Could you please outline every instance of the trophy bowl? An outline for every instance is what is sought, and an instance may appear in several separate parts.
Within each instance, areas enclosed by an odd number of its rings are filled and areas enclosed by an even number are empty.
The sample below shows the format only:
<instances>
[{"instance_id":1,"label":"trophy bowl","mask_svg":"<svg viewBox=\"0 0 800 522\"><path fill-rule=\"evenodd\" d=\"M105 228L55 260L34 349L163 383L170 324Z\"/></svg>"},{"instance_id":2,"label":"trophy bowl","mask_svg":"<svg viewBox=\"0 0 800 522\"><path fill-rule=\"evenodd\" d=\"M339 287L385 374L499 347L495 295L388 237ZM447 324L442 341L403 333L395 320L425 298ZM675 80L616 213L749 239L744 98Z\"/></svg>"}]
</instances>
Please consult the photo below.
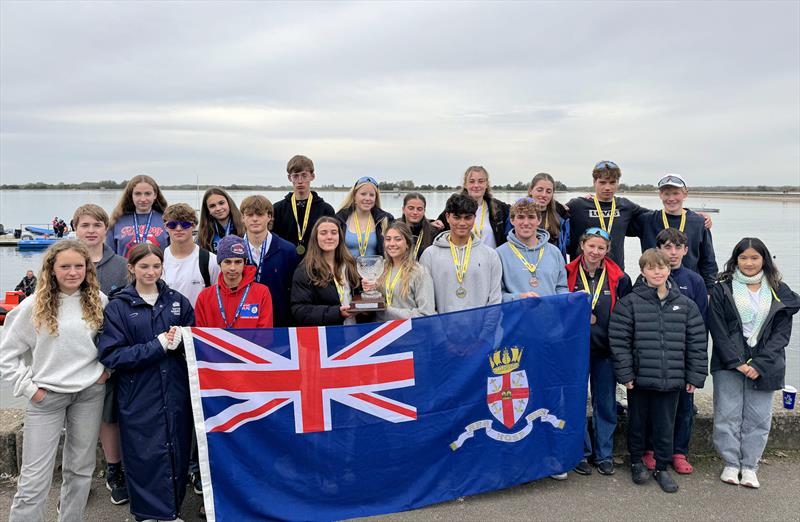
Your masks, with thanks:
<instances>
[{"instance_id":1,"label":"trophy bowl","mask_svg":"<svg viewBox=\"0 0 800 522\"><path fill-rule=\"evenodd\" d=\"M361 256L356 259L357 271L361 277L370 283L376 283L378 279L383 272L384 268L384 260L382 256ZM384 296L376 289L364 292L361 294L364 298L371 299L380 299Z\"/></svg>"}]
</instances>

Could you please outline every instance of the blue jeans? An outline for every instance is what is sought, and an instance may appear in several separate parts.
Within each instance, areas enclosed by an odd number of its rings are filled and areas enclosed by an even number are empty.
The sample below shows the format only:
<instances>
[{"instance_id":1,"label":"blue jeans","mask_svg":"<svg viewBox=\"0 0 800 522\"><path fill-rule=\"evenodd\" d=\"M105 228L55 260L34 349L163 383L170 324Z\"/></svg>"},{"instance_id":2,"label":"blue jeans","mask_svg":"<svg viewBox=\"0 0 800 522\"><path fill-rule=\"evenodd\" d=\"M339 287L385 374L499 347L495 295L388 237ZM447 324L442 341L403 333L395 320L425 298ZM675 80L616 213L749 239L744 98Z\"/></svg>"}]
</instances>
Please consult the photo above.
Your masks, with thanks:
<instances>
[{"instance_id":1,"label":"blue jeans","mask_svg":"<svg viewBox=\"0 0 800 522\"><path fill-rule=\"evenodd\" d=\"M588 425L584 440L584 454L587 457L592 454L595 463L612 460L613 456L614 433L617 425L616 397L615 393L616 383L614 373L613 359L609 357L590 357L590 388L593 414L592 418L593 430L593 437L589 436Z\"/></svg>"}]
</instances>

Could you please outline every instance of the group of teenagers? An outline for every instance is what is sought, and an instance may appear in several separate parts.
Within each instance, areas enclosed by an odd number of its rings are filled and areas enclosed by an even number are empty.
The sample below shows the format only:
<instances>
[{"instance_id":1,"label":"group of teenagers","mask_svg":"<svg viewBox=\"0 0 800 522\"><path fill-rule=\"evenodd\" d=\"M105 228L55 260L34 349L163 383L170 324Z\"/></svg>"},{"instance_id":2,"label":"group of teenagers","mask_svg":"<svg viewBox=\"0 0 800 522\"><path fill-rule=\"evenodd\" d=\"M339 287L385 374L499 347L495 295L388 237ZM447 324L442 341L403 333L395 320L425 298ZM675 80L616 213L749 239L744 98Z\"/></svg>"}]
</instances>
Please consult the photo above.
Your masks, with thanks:
<instances>
[{"instance_id":1,"label":"group of teenagers","mask_svg":"<svg viewBox=\"0 0 800 522\"><path fill-rule=\"evenodd\" d=\"M408 193L398 220L381 208L379 184L373 177L358 178L337 212L310 187L315 178L313 161L302 155L289 160L286 171L294 190L274 204L261 195L248 196L237 206L226 191L214 187L205 192L199 214L185 203L168 205L156 181L146 175L131 178L110 218L97 204L78 207L71 222L78 239L59 241L46 251L34 295L8 314L0 351L0 373L13 384L13 394L29 399L25 415L22 464L9 521L43 520L60 433L66 426L59 505L60 520L82 520L94 469L98 432L107 463L106 484L114 504L128 502L136 520L178 520L188 483L200 495L203 489L193 435L187 366L180 326L243 328L338 325L422 316L570 292L587 292L590 301L589 376L592 409L591 426L586 428L583 459L573 470L579 474L614 474L613 443L617 419L616 383L627 387L628 444L633 482L643 484L652 476L665 492L679 489L668 468L685 475L693 470L687 458L694 414L693 391L703 386L708 372L707 331L713 339L710 370L714 381L714 443L724 463L721 481L758 489L757 468L770 431L773 393L784 385L785 352L800 299L783 281L765 244L757 238L742 238L718 274L708 218L683 207L688 191L684 177L668 173L657 182L664 208L652 211L616 195L622 170L612 161L599 162L592 171L595 193L561 204L555 200L555 180L544 172L533 177L527 195L510 205L493 197L487 170L477 165L466 169L461 190L450 197L438 218L428 220L424 195ZM635 236L641 240L640 276L634 283L624 270L624 237ZM377 287L386 298L386 308L377 312L354 311L349 304L355 295ZM376 282L361 279L356 269L357 256L383 255L385 270ZM566 479L565 469L551 478Z\"/></svg>"}]
</instances>

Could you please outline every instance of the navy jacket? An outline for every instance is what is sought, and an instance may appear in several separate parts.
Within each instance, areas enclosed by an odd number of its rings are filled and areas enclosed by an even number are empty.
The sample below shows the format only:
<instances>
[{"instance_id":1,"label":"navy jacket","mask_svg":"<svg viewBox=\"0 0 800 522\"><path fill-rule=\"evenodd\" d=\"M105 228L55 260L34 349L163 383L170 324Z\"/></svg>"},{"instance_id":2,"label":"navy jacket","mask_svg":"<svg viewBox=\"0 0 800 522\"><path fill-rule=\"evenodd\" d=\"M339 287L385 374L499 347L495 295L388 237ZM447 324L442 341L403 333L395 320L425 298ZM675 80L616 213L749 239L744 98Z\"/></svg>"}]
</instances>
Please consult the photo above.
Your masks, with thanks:
<instances>
[{"instance_id":1,"label":"navy jacket","mask_svg":"<svg viewBox=\"0 0 800 522\"><path fill-rule=\"evenodd\" d=\"M149 306L131 284L112 296L105 310L105 323L99 338L99 358L103 365L115 370L117 403L123 458L131 504L131 512L140 518L173 519L177 516L186 491L188 463L190 451L192 419L187 369L183 346L166 351L156 337L174 326L193 326L194 314L191 304L183 295L158 281L159 296L155 306Z\"/></svg>"},{"instance_id":2,"label":"navy jacket","mask_svg":"<svg viewBox=\"0 0 800 522\"><path fill-rule=\"evenodd\" d=\"M693 300L697 306L703 318L704 322L707 320L708 298L708 294L705 283L701 276L695 272L682 266L671 271L671 278L682 294Z\"/></svg>"},{"instance_id":3,"label":"navy jacket","mask_svg":"<svg viewBox=\"0 0 800 522\"><path fill-rule=\"evenodd\" d=\"M736 371L737 367L747 362L757 370L760 376L754 380L746 379L754 389L769 391L783 389L785 374L785 349L791 337L792 317L800 308L800 297L785 284L781 283L776 293L779 300L773 298L769 312L759 335L758 344L754 347L749 347L743 335L742 323L733 298L731 281L719 281L711 291L708 320L708 327L713 340L711 372L726 370Z\"/></svg>"},{"instance_id":4,"label":"navy jacket","mask_svg":"<svg viewBox=\"0 0 800 522\"><path fill-rule=\"evenodd\" d=\"M713 246L711 231L705 228L705 222L704 217L688 209L684 231L689 240L688 251L682 261L682 266L699 274L703 279L708 292L713 287L717 277L718 269ZM647 249L656 247L656 237L664 228L661 210L653 210L639 215L635 221L631 234L640 237L641 248L643 252ZM679 228L681 217L667 214L667 221L671 228Z\"/></svg>"},{"instance_id":5,"label":"navy jacket","mask_svg":"<svg viewBox=\"0 0 800 522\"><path fill-rule=\"evenodd\" d=\"M262 259L258 277L256 281L268 287L272 298L273 322L273 327L285 327L292 326L290 308L290 298L293 274L299 262L299 257L293 244L272 233L272 240L269 248Z\"/></svg>"}]
</instances>

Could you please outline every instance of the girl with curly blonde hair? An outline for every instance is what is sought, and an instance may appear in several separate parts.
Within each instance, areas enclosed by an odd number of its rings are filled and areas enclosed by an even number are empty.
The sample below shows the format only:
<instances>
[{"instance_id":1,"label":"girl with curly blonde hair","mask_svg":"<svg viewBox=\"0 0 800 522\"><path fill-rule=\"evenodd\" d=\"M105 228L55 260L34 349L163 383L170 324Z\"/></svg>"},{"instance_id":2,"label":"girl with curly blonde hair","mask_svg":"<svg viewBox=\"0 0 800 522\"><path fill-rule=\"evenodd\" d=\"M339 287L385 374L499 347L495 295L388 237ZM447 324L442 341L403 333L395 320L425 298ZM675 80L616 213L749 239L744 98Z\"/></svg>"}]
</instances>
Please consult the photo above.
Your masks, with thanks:
<instances>
[{"instance_id":1,"label":"girl with curly blonde hair","mask_svg":"<svg viewBox=\"0 0 800 522\"><path fill-rule=\"evenodd\" d=\"M10 312L6 318L5 333L0 349L0 376L13 383L14 396L24 396L29 400L25 415L22 463L17 491L12 502L9 521L44 520L45 501L51 484L60 434L66 423L60 504L60 517L64 520L82 520L95 466L96 447L105 393L105 382L110 374L98 360L95 338L103 323L103 309L108 300L100 291L94 266L85 245L73 240L62 240L50 247L45 254L35 294Z\"/></svg>"}]
</instances>

